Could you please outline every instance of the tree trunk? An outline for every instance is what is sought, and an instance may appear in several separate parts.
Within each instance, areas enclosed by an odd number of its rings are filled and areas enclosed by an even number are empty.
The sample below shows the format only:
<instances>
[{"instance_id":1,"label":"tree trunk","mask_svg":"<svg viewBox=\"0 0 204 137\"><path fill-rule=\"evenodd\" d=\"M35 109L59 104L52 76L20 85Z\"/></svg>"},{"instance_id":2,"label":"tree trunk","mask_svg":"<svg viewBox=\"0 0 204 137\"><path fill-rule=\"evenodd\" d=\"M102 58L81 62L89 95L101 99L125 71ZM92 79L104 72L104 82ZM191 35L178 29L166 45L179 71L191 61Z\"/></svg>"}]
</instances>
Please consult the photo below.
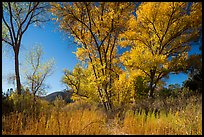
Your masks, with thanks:
<instances>
[{"instance_id":1,"label":"tree trunk","mask_svg":"<svg viewBox=\"0 0 204 137\"><path fill-rule=\"evenodd\" d=\"M15 55L15 71L16 79L17 87L17 91L18 95L21 95L21 84L20 80L19 67L19 62L18 58L19 52L18 51L14 51Z\"/></svg>"},{"instance_id":2,"label":"tree trunk","mask_svg":"<svg viewBox=\"0 0 204 137\"><path fill-rule=\"evenodd\" d=\"M153 83L151 81L150 83L148 96L149 98L153 98L153 94L154 90Z\"/></svg>"},{"instance_id":3,"label":"tree trunk","mask_svg":"<svg viewBox=\"0 0 204 137\"><path fill-rule=\"evenodd\" d=\"M106 93L107 105L109 110L112 111L112 107L110 98L110 94L109 96L107 89L108 91L108 86L107 88L108 84L106 84L104 89L105 95Z\"/></svg>"},{"instance_id":4,"label":"tree trunk","mask_svg":"<svg viewBox=\"0 0 204 137\"><path fill-rule=\"evenodd\" d=\"M149 89L148 98L153 98L154 97L153 94L155 87L154 85L153 87L154 83L155 71L156 70L151 70L150 73L151 74L150 81Z\"/></svg>"}]
</instances>

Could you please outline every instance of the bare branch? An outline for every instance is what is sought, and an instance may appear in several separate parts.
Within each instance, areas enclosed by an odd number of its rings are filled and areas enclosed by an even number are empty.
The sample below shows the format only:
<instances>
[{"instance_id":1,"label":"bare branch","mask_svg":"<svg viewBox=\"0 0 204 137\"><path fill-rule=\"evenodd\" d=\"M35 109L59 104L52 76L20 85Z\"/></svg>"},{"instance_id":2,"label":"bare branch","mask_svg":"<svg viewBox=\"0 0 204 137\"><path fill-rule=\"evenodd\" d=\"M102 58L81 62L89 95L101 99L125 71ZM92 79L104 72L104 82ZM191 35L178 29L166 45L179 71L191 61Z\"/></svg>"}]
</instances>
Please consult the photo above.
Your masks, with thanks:
<instances>
[{"instance_id":1,"label":"bare branch","mask_svg":"<svg viewBox=\"0 0 204 137\"><path fill-rule=\"evenodd\" d=\"M3 22L4 22L6 26L9 31L11 37L12 43L13 48L14 46L14 40L11 28L10 27L6 21L4 17L4 15L2 16Z\"/></svg>"},{"instance_id":2,"label":"bare branch","mask_svg":"<svg viewBox=\"0 0 204 137\"><path fill-rule=\"evenodd\" d=\"M5 39L3 37L2 40L3 41L8 44L12 46L13 46L13 44Z\"/></svg>"},{"instance_id":3,"label":"bare branch","mask_svg":"<svg viewBox=\"0 0 204 137\"><path fill-rule=\"evenodd\" d=\"M13 18L12 20L13 16L11 6L9 1L8 3L9 10L10 16L10 21L12 33L15 41L16 43L16 39L14 27L13 24L14 26L13 22ZM15 46L16 46L16 45L15 44Z\"/></svg>"}]
</instances>

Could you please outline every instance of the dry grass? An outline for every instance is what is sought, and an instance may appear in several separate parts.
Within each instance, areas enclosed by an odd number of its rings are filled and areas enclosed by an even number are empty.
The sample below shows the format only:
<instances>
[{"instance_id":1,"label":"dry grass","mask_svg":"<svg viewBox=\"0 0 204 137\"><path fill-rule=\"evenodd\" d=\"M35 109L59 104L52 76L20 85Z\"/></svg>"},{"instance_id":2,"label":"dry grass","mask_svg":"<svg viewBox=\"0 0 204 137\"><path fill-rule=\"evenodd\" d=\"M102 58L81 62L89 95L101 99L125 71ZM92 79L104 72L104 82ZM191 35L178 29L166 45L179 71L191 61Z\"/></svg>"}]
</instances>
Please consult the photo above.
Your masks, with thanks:
<instances>
[{"instance_id":1,"label":"dry grass","mask_svg":"<svg viewBox=\"0 0 204 137\"><path fill-rule=\"evenodd\" d=\"M85 135L89 134L93 135L104 134L130 134L145 135L149 134L164 135L171 135L169 134L178 135L202 135L202 106L200 101L196 103L190 103L185 109L175 112L170 111L167 117L165 112L161 112L159 118L156 118L148 113L147 118L143 111L141 115L139 114L134 114L134 112L130 110L126 112L125 117L123 122L119 122L117 117L111 120L107 120L106 116L103 111L94 107L87 107L89 108L80 107L79 103L77 108L77 105L71 104L63 109L52 109L49 113L41 112L38 118L35 119L31 116L29 117L22 113L12 113L7 116L3 116L2 119L3 124L2 134L20 134L27 135L25 134L38 135L66 135L81 134Z\"/></svg>"},{"instance_id":2,"label":"dry grass","mask_svg":"<svg viewBox=\"0 0 204 137\"><path fill-rule=\"evenodd\" d=\"M135 134L140 135L138 134L145 135L201 135L202 133L202 110L196 111L195 107L189 107L186 111L182 111L174 113L169 113L167 117L165 113L161 112L160 117L161 118L155 118L154 115L153 115L148 114L147 118L144 113L141 115L137 115L139 114L134 115L131 111L127 113L125 118L123 127L120 129L123 131L127 134Z\"/></svg>"},{"instance_id":3,"label":"dry grass","mask_svg":"<svg viewBox=\"0 0 204 137\"><path fill-rule=\"evenodd\" d=\"M156 119L153 113L151 116L149 112L147 118L144 112L143 111L141 115L139 114L134 114L134 112L133 111L129 111L126 113L123 125L121 127L121 131L126 133L125 134L149 135L202 135L202 98L200 97L193 96L187 101L189 101L188 105L184 108L175 112L176 111L170 110L167 117L165 112L163 111L160 112L160 117Z\"/></svg>"},{"instance_id":4,"label":"dry grass","mask_svg":"<svg viewBox=\"0 0 204 137\"><path fill-rule=\"evenodd\" d=\"M16 114L12 114L6 117L3 117L4 122L4 129L3 134L18 134L29 135L27 134L36 135L58 135L79 134L107 134L106 132L106 128L104 127L105 119L104 115L98 111L94 111L86 109L84 110L79 110L72 112L59 111L53 110L48 118L46 120L46 114L45 116L42 112L40 115L38 119L37 120L31 119L33 118L26 119L26 126L27 127L23 128L23 122L22 124L23 118L24 116L20 113ZM11 126L11 128L9 131L9 126Z\"/></svg>"}]
</instances>

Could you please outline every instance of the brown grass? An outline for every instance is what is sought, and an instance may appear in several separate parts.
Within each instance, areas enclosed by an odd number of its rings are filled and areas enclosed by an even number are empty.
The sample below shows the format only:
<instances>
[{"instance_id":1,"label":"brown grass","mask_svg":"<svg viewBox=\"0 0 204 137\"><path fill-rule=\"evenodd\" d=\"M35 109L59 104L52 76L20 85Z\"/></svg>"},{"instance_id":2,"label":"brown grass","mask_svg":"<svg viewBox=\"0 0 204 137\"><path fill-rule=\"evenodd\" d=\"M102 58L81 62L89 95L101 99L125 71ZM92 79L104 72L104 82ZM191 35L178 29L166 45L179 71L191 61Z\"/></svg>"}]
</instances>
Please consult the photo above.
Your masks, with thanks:
<instances>
[{"instance_id":1,"label":"brown grass","mask_svg":"<svg viewBox=\"0 0 204 137\"><path fill-rule=\"evenodd\" d=\"M8 115L2 117L2 134L6 134L41 135L62 135L81 134L85 135L92 134L90 135L109 134L126 134L147 135L151 134L158 135L202 135L202 105L200 101L196 103L191 103L184 109L176 112L170 111L167 117L165 112L161 112L159 118L156 118L148 113L147 118L144 112L141 114L136 114L131 110L127 111L123 122L119 121L118 116L111 120L107 120L106 116L103 111L94 107L79 107L80 105L69 104L63 109L59 109L53 108L49 113L45 113L43 110L37 118L33 116L28 116L24 113L11 113Z\"/></svg>"}]
</instances>

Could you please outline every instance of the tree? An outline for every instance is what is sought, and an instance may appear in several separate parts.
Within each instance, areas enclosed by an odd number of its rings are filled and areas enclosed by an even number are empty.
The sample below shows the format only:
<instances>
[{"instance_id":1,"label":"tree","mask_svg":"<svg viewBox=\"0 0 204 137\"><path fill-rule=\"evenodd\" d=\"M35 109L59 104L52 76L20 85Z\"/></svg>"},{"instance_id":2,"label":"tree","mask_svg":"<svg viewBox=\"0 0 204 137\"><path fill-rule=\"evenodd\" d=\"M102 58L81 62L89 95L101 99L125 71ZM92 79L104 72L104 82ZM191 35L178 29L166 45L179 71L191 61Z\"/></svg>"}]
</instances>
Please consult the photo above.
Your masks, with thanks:
<instances>
[{"instance_id":1,"label":"tree","mask_svg":"<svg viewBox=\"0 0 204 137\"><path fill-rule=\"evenodd\" d=\"M194 55L191 55L187 61L188 65L189 65L188 74L189 75L187 80L185 81L184 82L184 87L188 87L189 89L194 91L197 90L201 93L202 91L202 54L192 54ZM202 43L200 43L200 47L201 53L202 53Z\"/></svg>"},{"instance_id":2,"label":"tree","mask_svg":"<svg viewBox=\"0 0 204 137\"><path fill-rule=\"evenodd\" d=\"M81 86L81 82L84 76L83 72L83 68L79 66L81 65L77 64L75 68L74 68L72 72L68 70L65 69L64 71L64 75L62 79L62 82L66 84L73 89L76 94L78 94L80 91Z\"/></svg>"},{"instance_id":3,"label":"tree","mask_svg":"<svg viewBox=\"0 0 204 137\"><path fill-rule=\"evenodd\" d=\"M121 41L121 46L131 46L131 51L123 54L121 60L127 69L141 70L149 79L149 97L153 97L153 93L158 83L162 78L167 77L169 73L178 73L187 69L187 65L186 61L188 57L188 51L190 50L191 42L198 39L200 35L201 31L202 23L202 7L201 3L197 2L190 3L184 2L145 2L140 4L136 12L136 16L132 16L132 17L129 21L129 26L126 32L120 35Z\"/></svg>"},{"instance_id":4,"label":"tree","mask_svg":"<svg viewBox=\"0 0 204 137\"><path fill-rule=\"evenodd\" d=\"M111 89L114 79L117 75L118 63L118 56L117 52L118 40L118 35L125 30L126 23L133 11L136 4L127 2L127 3L118 2L114 3L110 2L74 2L72 3L51 3L52 6L51 11L57 18L56 19L60 24L60 28L66 33L74 37L76 44L77 42L78 47L76 55L80 60L86 63L91 66L92 70L93 77L92 81L94 81L97 88L98 95L104 107L108 112L112 111L112 103L110 99L112 95Z\"/></svg>"},{"instance_id":5,"label":"tree","mask_svg":"<svg viewBox=\"0 0 204 137\"><path fill-rule=\"evenodd\" d=\"M70 90L73 91L72 98L72 100L84 100L90 102L88 103L95 102L100 102L100 100L99 95L98 97L96 90L97 92L97 83L98 82L94 81L94 75L92 72L92 68L89 64L87 68L82 68L84 67L79 64L77 64L73 70L74 71L64 70L64 75L62 79L62 82L66 84L68 86L74 90Z\"/></svg>"},{"instance_id":6,"label":"tree","mask_svg":"<svg viewBox=\"0 0 204 137\"><path fill-rule=\"evenodd\" d=\"M134 89L133 82L130 75L129 77L128 75L124 70L119 76L119 78L118 79L114 81L114 85L113 87L115 92L113 92L115 95L113 101L118 108L122 108L128 103L132 102L132 100L134 97L134 92L135 94Z\"/></svg>"},{"instance_id":7,"label":"tree","mask_svg":"<svg viewBox=\"0 0 204 137\"><path fill-rule=\"evenodd\" d=\"M3 44L5 44L11 46L14 52L15 66L15 73L16 79L17 91L20 96L21 92L21 83L19 69L19 52L21 45L22 38L24 34L28 28L31 24L39 25L40 23L45 22L49 20L47 14L46 16L46 11L49 5L45 3L37 2L3 2L3 6L2 25L3 30L2 33L2 40Z\"/></svg>"},{"instance_id":8,"label":"tree","mask_svg":"<svg viewBox=\"0 0 204 137\"><path fill-rule=\"evenodd\" d=\"M88 70L83 68L83 67L79 65L81 64L77 64L73 70L72 72L68 70L65 69L64 71L64 75L62 79L63 84L64 83L71 88L74 94L72 94L72 99L75 100L79 98L82 98L88 100L86 99L92 98L93 100L93 96L90 96L91 92L88 88L89 83L90 85L88 78L90 76L86 74L91 74L87 72Z\"/></svg>"},{"instance_id":9,"label":"tree","mask_svg":"<svg viewBox=\"0 0 204 137\"><path fill-rule=\"evenodd\" d=\"M50 76L53 72L54 66L54 61L55 60L51 59L44 63L42 63L42 58L43 52L41 47L39 46L34 46L27 54L25 58L25 64L26 68L24 74L25 72L25 76L26 82L28 86L34 97L34 102L36 99L36 94L39 93L39 94L43 92L46 87L45 82L46 78Z\"/></svg>"}]
</instances>

